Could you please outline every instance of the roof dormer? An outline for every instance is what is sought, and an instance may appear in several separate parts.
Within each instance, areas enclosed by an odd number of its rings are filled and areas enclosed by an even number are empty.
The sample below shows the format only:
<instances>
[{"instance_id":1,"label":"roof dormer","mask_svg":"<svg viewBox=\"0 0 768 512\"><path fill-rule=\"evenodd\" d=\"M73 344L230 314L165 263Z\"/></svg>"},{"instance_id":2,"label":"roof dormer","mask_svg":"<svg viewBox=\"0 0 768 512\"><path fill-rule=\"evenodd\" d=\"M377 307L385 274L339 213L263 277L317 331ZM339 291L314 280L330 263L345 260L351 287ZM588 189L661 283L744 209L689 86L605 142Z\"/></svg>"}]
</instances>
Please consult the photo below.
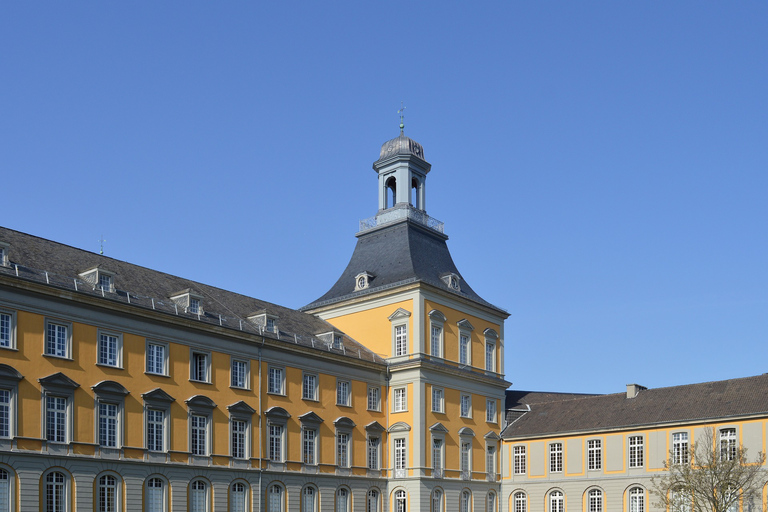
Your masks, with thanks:
<instances>
[{"instance_id":1,"label":"roof dormer","mask_svg":"<svg viewBox=\"0 0 768 512\"><path fill-rule=\"evenodd\" d=\"M375 277L375 275L369 272L365 271L360 273L355 276L355 287L354 291L357 291L369 288L371 284L371 282Z\"/></svg>"},{"instance_id":2,"label":"roof dormer","mask_svg":"<svg viewBox=\"0 0 768 512\"><path fill-rule=\"evenodd\" d=\"M247 320L259 326L263 332L278 333L278 316L267 312L266 310L262 310L247 317Z\"/></svg>"},{"instance_id":3,"label":"roof dormer","mask_svg":"<svg viewBox=\"0 0 768 512\"><path fill-rule=\"evenodd\" d=\"M340 331L334 331L317 334L316 337L327 344L330 347L341 350L343 347L343 335Z\"/></svg>"},{"instance_id":4,"label":"roof dormer","mask_svg":"<svg viewBox=\"0 0 768 512\"><path fill-rule=\"evenodd\" d=\"M108 271L98 266L89 269L79 274L82 279L91 285L96 289L111 293L115 291L114 282L114 272Z\"/></svg>"},{"instance_id":5,"label":"roof dormer","mask_svg":"<svg viewBox=\"0 0 768 512\"><path fill-rule=\"evenodd\" d=\"M0 266L9 266L10 263L9 258L10 244L0 241Z\"/></svg>"},{"instance_id":6,"label":"roof dormer","mask_svg":"<svg viewBox=\"0 0 768 512\"><path fill-rule=\"evenodd\" d=\"M440 279L452 290L457 292L461 291L460 287L460 283L461 279L456 273L451 272L447 272L440 275Z\"/></svg>"},{"instance_id":7,"label":"roof dormer","mask_svg":"<svg viewBox=\"0 0 768 512\"><path fill-rule=\"evenodd\" d=\"M185 312L196 315L200 315L204 314L203 307L202 296L196 293L191 289L187 289L176 293L169 298L179 306L184 308Z\"/></svg>"}]
</instances>

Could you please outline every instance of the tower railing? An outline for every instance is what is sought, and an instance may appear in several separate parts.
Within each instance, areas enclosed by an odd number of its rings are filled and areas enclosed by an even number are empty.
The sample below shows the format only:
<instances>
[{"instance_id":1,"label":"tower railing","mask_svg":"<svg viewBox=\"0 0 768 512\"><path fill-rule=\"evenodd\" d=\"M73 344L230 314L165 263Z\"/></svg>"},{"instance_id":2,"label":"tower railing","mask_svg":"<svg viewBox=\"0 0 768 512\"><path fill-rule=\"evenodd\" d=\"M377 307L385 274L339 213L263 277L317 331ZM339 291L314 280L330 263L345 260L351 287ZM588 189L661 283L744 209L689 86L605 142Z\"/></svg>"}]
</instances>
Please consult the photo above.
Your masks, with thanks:
<instances>
[{"instance_id":1,"label":"tower railing","mask_svg":"<svg viewBox=\"0 0 768 512\"><path fill-rule=\"evenodd\" d=\"M422 210L420 210L410 205L398 206L380 212L376 216L361 220L359 224L359 231L362 232L387 224L401 220L407 219L432 229L440 233L444 233L444 223L431 217Z\"/></svg>"}]
</instances>

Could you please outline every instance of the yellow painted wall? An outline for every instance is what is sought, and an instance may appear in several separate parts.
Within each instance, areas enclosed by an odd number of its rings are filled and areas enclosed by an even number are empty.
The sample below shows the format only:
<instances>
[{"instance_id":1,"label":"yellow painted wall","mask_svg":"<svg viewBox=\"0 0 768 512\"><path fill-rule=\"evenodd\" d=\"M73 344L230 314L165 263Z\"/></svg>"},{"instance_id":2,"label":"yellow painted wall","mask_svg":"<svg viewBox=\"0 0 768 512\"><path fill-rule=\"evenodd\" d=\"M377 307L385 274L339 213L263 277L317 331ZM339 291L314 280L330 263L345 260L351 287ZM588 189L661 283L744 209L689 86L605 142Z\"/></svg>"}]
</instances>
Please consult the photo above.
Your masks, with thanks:
<instances>
[{"instance_id":1,"label":"yellow painted wall","mask_svg":"<svg viewBox=\"0 0 768 512\"><path fill-rule=\"evenodd\" d=\"M392 323L389 318L399 307L413 314L413 301L405 300L387 305L328 319L330 323L364 345L368 348L383 357L391 357L393 344ZM414 352L413 337L413 315L408 318L408 330L409 352Z\"/></svg>"}]
</instances>

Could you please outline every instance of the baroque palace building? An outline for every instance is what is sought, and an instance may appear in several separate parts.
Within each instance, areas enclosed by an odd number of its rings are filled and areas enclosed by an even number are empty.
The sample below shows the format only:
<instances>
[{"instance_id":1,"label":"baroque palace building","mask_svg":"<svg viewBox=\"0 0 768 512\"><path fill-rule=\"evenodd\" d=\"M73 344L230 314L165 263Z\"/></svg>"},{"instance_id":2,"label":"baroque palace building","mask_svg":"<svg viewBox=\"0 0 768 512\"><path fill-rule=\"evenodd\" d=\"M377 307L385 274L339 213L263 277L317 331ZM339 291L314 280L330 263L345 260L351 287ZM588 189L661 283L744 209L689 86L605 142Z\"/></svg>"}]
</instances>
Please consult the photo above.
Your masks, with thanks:
<instances>
[{"instance_id":1,"label":"baroque palace building","mask_svg":"<svg viewBox=\"0 0 768 512\"><path fill-rule=\"evenodd\" d=\"M504 372L504 322L509 313L483 300L462 277L448 250L443 224L426 214L426 181L430 169L421 146L402 134L384 144L374 167L378 177L378 214L361 222L356 246L346 270L326 294L298 311L0 227L0 512L146 511L241 512L533 512L653 510L647 488L669 450L693 441L704 426L714 425L724 446L741 443L756 451L765 448L768 411L766 376L656 390L630 385L626 394L597 396L509 391Z\"/></svg>"}]
</instances>

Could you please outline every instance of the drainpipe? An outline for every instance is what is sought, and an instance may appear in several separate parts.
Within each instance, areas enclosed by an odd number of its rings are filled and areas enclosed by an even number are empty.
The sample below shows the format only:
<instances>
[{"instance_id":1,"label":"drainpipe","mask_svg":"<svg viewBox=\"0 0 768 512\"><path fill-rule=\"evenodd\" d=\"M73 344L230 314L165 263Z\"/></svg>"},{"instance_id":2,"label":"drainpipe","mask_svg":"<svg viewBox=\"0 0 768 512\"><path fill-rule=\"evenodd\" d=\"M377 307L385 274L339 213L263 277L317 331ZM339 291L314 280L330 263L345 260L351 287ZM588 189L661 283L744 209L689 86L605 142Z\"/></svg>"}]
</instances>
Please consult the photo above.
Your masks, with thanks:
<instances>
[{"instance_id":1,"label":"drainpipe","mask_svg":"<svg viewBox=\"0 0 768 512\"><path fill-rule=\"evenodd\" d=\"M259 475L258 482L259 480L258 506L257 510L261 511L262 509L261 505L262 489L262 476L263 470L262 466L263 462L263 443L262 439L263 429L262 390L262 349L264 345L264 338L262 334L262 342L261 347L258 348L258 396L259 418L259 436L258 440L259 446Z\"/></svg>"}]
</instances>

